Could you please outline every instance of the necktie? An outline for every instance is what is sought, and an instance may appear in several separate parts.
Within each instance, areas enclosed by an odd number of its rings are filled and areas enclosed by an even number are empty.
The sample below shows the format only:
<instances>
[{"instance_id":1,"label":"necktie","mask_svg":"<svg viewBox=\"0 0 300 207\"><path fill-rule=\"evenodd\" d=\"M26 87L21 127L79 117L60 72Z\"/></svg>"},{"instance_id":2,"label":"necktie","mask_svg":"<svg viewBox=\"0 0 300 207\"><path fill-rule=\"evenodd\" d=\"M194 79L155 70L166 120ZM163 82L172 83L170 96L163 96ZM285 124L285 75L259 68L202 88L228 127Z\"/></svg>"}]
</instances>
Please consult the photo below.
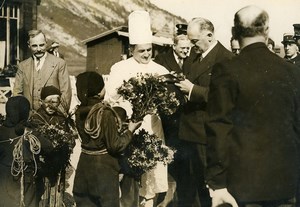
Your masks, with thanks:
<instances>
[{"instance_id":1,"label":"necktie","mask_svg":"<svg viewBox=\"0 0 300 207\"><path fill-rule=\"evenodd\" d=\"M202 54L200 54L198 58L198 62L201 62L203 58Z\"/></svg>"},{"instance_id":2,"label":"necktie","mask_svg":"<svg viewBox=\"0 0 300 207\"><path fill-rule=\"evenodd\" d=\"M178 64L181 69L182 69L183 64L183 60L182 59L178 59Z\"/></svg>"},{"instance_id":3,"label":"necktie","mask_svg":"<svg viewBox=\"0 0 300 207\"><path fill-rule=\"evenodd\" d=\"M40 59L37 59L36 68L37 71L41 70L40 69Z\"/></svg>"}]
</instances>

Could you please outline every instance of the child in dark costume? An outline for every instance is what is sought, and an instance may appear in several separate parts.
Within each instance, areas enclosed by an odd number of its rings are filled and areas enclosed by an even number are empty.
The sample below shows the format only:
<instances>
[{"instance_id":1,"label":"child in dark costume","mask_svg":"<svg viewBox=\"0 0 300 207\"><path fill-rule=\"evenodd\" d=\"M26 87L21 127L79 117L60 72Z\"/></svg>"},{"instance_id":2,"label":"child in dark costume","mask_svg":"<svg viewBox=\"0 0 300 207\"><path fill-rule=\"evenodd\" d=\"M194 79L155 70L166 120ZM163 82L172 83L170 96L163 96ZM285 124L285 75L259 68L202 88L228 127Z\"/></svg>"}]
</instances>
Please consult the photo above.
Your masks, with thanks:
<instances>
[{"instance_id":1,"label":"child in dark costume","mask_svg":"<svg viewBox=\"0 0 300 207\"><path fill-rule=\"evenodd\" d=\"M74 183L73 194L78 207L86 206L93 207L119 207L119 175L120 167L118 163L118 157L128 145L132 138L133 132L142 124L139 122L137 123L129 122L127 128L123 131L124 121L122 121L120 114L126 111L121 108L114 108L102 102L105 93L104 88L104 82L102 76L95 72L85 72L77 77L76 85L78 97L81 103L76 113L76 125L82 141L81 146L82 150L77 167Z\"/></svg>"},{"instance_id":2,"label":"child in dark costume","mask_svg":"<svg viewBox=\"0 0 300 207\"><path fill-rule=\"evenodd\" d=\"M27 168L23 171L19 169L11 170L12 165L13 161L17 156L13 156L14 150L17 143L21 141L22 145L28 142L23 139L23 135L25 130L25 124L29 116L30 107L30 103L25 97L21 96L16 96L8 99L6 106L6 117L2 124L0 124L0 199L0 206L20 206L21 202L24 202L25 206L32 207L38 207L38 198L36 188L36 183L32 181L34 181L34 169L30 166L27 165ZM22 159L20 164L22 164L28 159L29 151L22 147L21 149ZM23 184L21 184L21 179L23 180ZM21 171L16 172L15 170L19 170ZM22 177L22 172L24 174ZM16 176L11 175L15 174Z\"/></svg>"}]
</instances>

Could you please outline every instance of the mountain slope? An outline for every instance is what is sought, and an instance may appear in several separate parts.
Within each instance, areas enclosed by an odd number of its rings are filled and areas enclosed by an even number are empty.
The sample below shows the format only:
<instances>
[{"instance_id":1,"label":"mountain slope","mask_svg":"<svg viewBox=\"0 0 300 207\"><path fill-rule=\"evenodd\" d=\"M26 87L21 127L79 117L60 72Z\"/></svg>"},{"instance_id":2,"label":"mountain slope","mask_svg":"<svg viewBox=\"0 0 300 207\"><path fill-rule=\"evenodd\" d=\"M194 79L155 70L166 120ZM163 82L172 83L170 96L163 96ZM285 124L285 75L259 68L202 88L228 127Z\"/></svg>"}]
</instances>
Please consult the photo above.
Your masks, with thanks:
<instances>
[{"instance_id":1,"label":"mountain slope","mask_svg":"<svg viewBox=\"0 0 300 207\"><path fill-rule=\"evenodd\" d=\"M159 8L145 0L71 0L73 1L65 0L42 0L40 5L38 8L38 29L42 29L46 34L50 42L54 40L58 41L61 45L60 50L64 55L69 67L70 73L75 75L85 69L86 47L81 41L119 26L127 25L128 14L134 10L141 10L145 8L150 13L153 31L163 31L163 33L172 35L174 29L174 25L178 23L182 23L186 22L183 18L175 16L166 11Z\"/></svg>"}]
</instances>

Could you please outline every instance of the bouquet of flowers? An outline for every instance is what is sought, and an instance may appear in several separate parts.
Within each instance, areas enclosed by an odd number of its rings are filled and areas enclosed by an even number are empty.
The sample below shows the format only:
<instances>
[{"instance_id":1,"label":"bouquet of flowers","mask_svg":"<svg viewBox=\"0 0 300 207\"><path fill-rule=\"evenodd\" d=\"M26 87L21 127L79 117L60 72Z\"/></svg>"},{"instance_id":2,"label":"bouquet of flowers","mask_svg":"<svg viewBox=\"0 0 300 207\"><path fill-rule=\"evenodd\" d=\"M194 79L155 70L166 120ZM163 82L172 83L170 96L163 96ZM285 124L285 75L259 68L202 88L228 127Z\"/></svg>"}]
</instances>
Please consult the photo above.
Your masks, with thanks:
<instances>
[{"instance_id":1,"label":"bouquet of flowers","mask_svg":"<svg viewBox=\"0 0 300 207\"><path fill-rule=\"evenodd\" d=\"M69 164L69 160L75 146L75 141L78 137L78 135L74 122L71 118L71 115L66 116L58 111L57 113L61 115L54 116L48 121L45 120L41 114L42 112L37 111L33 115L28 122L28 126L30 129L32 134L37 137L40 143L41 147L41 151L38 155L38 171L41 176L46 177L53 183L55 182L57 178L61 171L64 171Z\"/></svg>"},{"instance_id":2,"label":"bouquet of flowers","mask_svg":"<svg viewBox=\"0 0 300 207\"><path fill-rule=\"evenodd\" d=\"M125 172L130 174L137 178L138 178L144 173L152 169L156 166L157 162L161 162L166 165L173 161L174 157L175 150L163 144L163 141L153 134L151 135L142 128L138 133L134 135L131 142L125 151L124 156L126 159L123 164L123 167L126 167Z\"/></svg>"},{"instance_id":3,"label":"bouquet of flowers","mask_svg":"<svg viewBox=\"0 0 300 207\"><path fill-rule=\"evenodd\" d=\"M35 130L42 134L44 137L51 141L52 145L55 150L58 150L66 146L67 146L69 151L72 152L72 150L75 145L75 139L77 138L77 134L74 130L70 129L66 130L62 125L56 124L52 124L48 125L42 125L36 128Z\"/></svg>"},{"instance_id":4,"label":"bouquet of flowers","mask_svg":"<svg viewBox=\"0 0 300 207\"><path fill-rule=\"evenodd\" d=\"M77 132L71 128L67 128L63 125L55 124L51 124L49 125L40 125L33 129L33 134L37 134L42 146L42 151L40 155L40 163L39 172L44 176L49 178L49 180L55 182L58 175L61 171L66 169L69 164L69 160L75 146L75 140L78 136Z\"/></svg>"},{"instance_id":5,"label":"bouquet of flowers","mask_svg":"<svg viewBox=\"0 0 300 207\"><path fill-rule=\"evenodd\" d=\"M129 79L128 81L124 81L122 85L118 88L118 92L123 98L131 103L133 112L132 116L132 120L138 121L143 119L144 116L148 114L159 114L170 115L174 113L178 108L180 104L176 97L174 92L169 92L167 88L167 84L166 79L162 76L154 75L146 73L147 74L139 74L135 77Z\"/></svg>"}]
</instances>

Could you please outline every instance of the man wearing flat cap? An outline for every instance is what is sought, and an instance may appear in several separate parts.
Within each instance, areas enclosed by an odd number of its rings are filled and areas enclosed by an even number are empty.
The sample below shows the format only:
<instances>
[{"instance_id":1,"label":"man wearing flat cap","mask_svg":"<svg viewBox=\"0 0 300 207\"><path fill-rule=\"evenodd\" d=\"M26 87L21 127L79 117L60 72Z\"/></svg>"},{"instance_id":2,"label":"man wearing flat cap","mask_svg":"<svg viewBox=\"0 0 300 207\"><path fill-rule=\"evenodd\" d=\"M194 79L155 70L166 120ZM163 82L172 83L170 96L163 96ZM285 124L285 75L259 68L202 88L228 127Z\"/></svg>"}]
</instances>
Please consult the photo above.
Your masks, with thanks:
<instances>
[{"instance_id":1,"label":"man wearing flat cap","mask_svg":"<svg viewBox=\"0 0 300 207\"><path fill-rule=\"evenodd\" d=\"M299 49L297 45L293 35L291 34L287 34L285 33L283 37L283 39L282 43L284 46L285 55L284 57L285 59L299 67L300 67L300 60Z\"/></svg>"}]
</instances>

